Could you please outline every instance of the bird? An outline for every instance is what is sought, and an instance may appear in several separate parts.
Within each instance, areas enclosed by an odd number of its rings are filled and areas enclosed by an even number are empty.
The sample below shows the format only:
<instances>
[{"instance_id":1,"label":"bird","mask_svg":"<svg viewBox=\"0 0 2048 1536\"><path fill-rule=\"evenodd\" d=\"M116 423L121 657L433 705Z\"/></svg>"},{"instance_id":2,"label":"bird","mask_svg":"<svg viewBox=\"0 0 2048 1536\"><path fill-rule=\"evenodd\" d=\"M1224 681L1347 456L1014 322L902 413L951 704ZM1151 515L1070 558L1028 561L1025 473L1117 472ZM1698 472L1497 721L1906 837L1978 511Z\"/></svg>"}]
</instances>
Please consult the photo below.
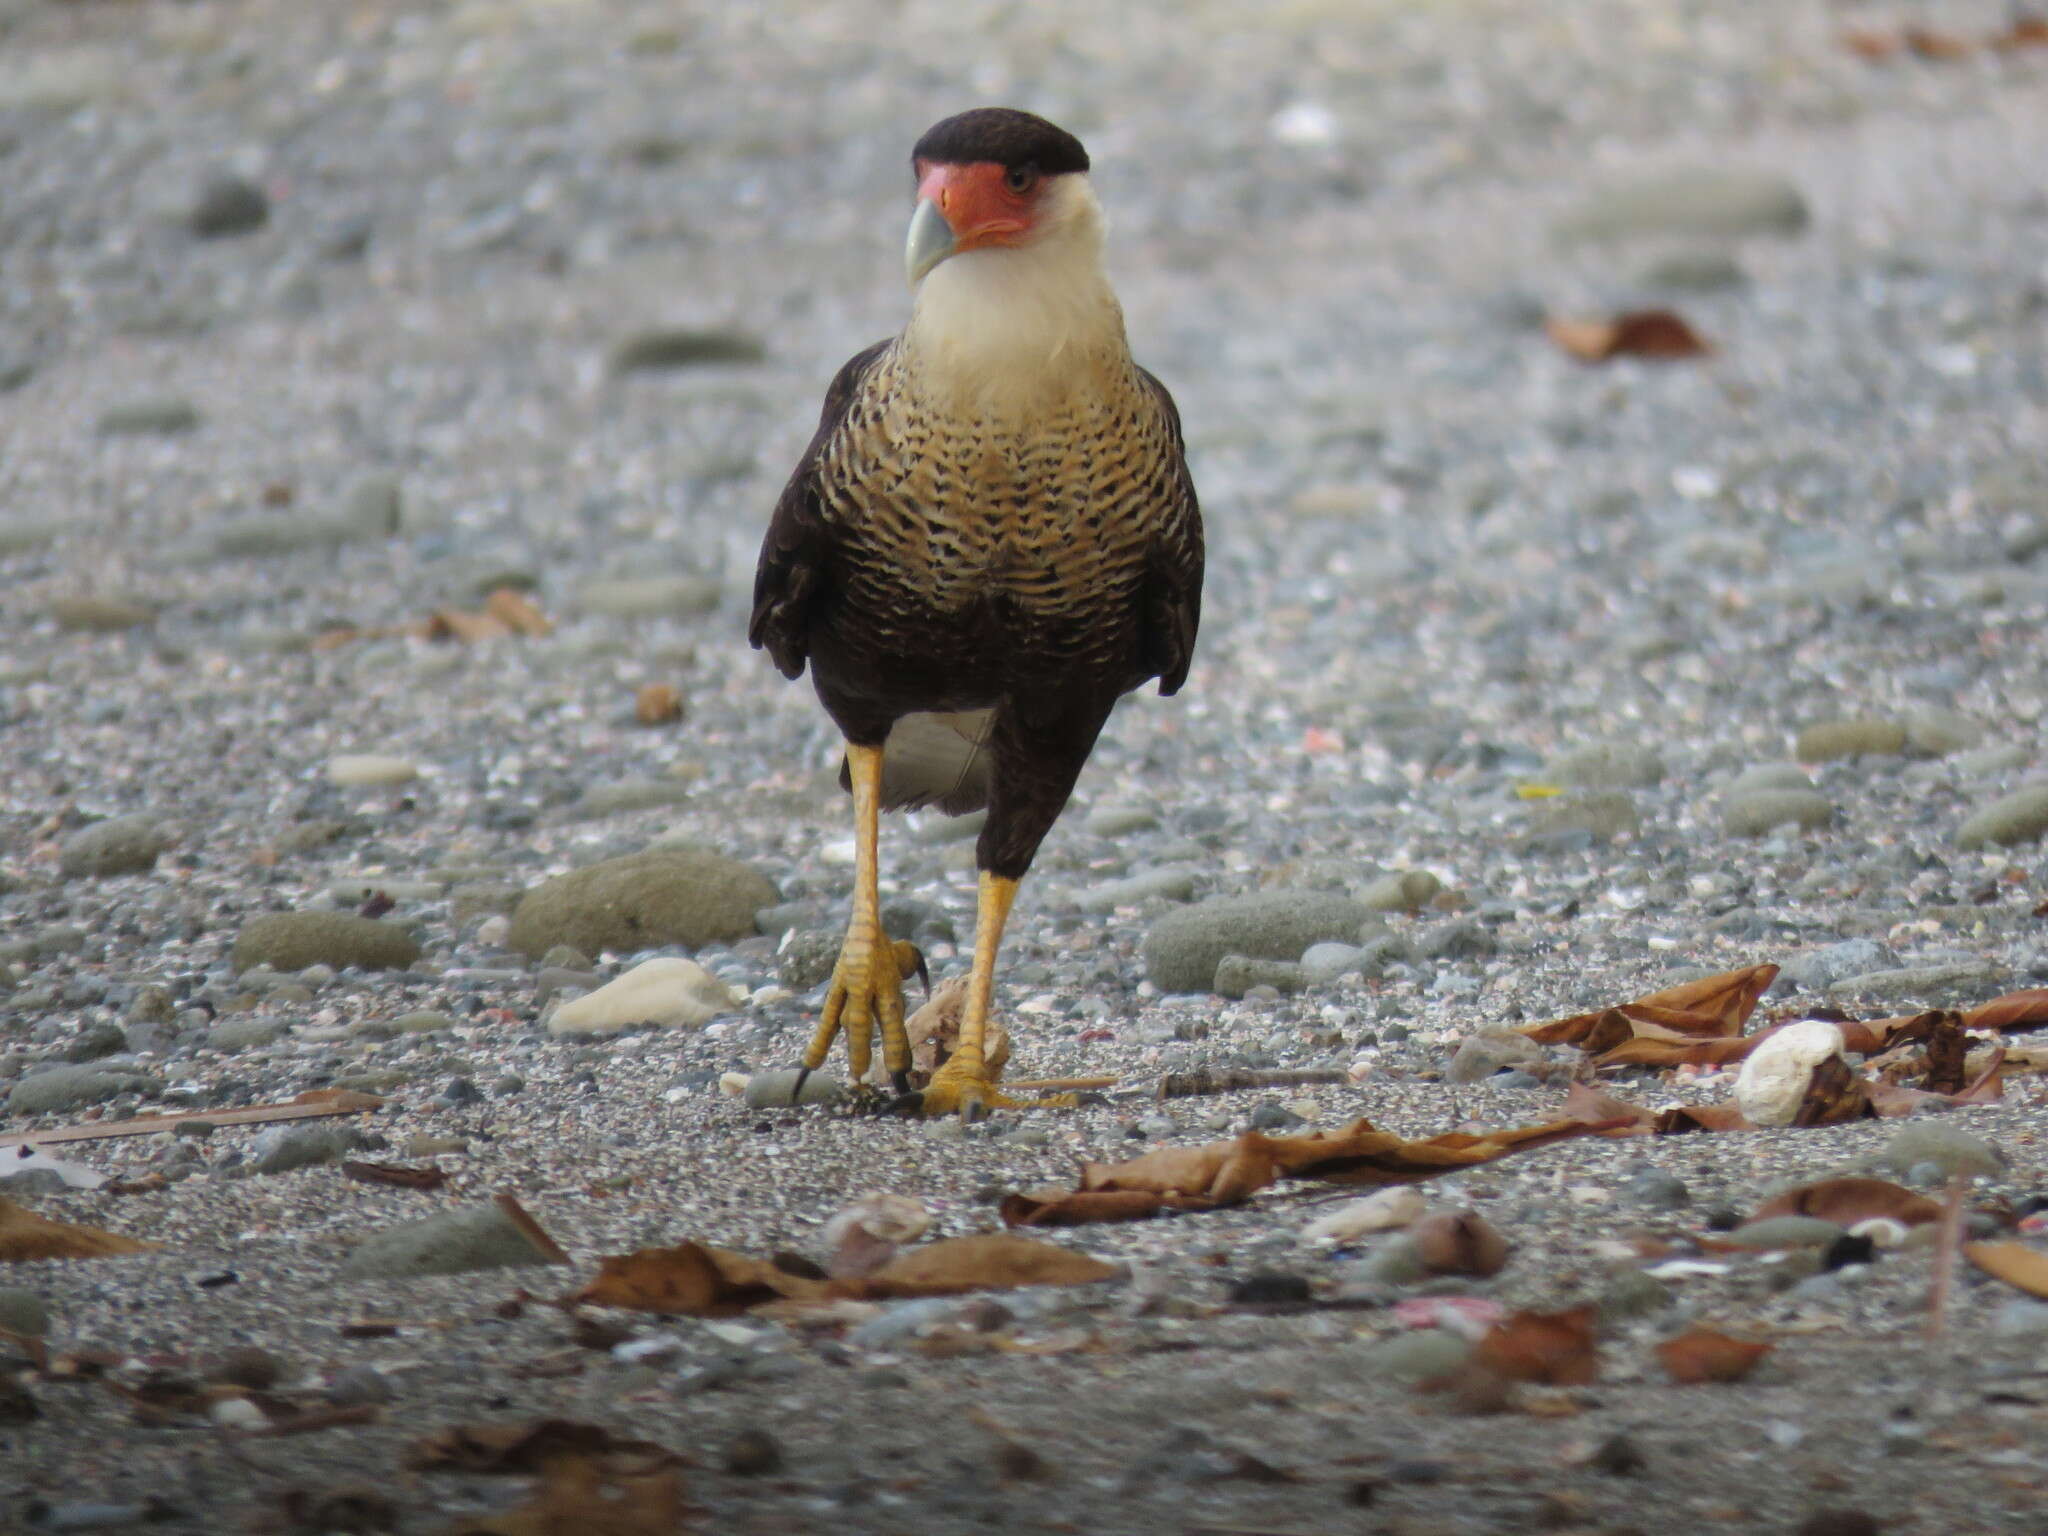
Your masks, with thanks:
<instances>
[{"instance_id":1,"label":"bird","mask_svg":"<svg viewBox=\"0 0 2048 1536\"><path fill-rule=\"evenodd\" d=\"M852 915L797 1083L823 1066L843 1030L854 1082L866 1079L877 1034L900 1112L973 1118L1021 1103L1000 1093L985 1050L1000 943L1021 882L1069 796L1117 700L1153 679L1170 696L1187 680L1199 626L1204 557L1202 521L1175 400L1130 354L1121 308L1103 268L1104 222L1082 142L1044 118L1014 108L980 107L938 121L916 141L911 158L917 196L904 247L912 310L901 332L854 355L829 383L817 429L773 508L757 567L748 638L791 680L805 672L845 743L841 780L853 799L856 855ZM902 986L923 958L883 930L879 897L879 814L930 805L955 815L986 808L976 847L978 917L957 1048L920 1091L911 1093Z\"/></svg>"}]
</instances>

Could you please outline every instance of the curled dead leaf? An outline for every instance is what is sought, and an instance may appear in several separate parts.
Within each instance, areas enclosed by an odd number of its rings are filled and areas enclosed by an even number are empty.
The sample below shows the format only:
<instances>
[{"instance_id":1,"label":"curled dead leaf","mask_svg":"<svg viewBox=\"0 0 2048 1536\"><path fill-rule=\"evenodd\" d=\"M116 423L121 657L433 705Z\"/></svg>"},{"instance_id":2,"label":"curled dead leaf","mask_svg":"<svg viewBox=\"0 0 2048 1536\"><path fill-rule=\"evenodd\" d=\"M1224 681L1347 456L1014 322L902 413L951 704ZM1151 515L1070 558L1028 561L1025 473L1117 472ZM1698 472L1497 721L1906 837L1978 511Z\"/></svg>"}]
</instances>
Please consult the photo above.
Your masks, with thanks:
<instances>
[{"instance_id":1,"label":"curled dead leaf","mask_svg":"<svg viewBox=\"0 0 2048 1536\"><path fill-rule=\"evenodd\" d=\"M1977 1267L2005 1282L2038 1297L2048 1298L2048 1252L2022 1243L2009 1241L1964 1243L1962 1251Z\"/></svg>"},{"instance_id":2,"label":"curled dead leaf","mask_svg":"<svg viewBox=\"0 0 2048 1536\"><path fill-rule=\"evenodd\" d=\"M1623 355L1663 361L1703 356L1712 349L1683 318L1666 308L1625 312L1611 318L1595 319L1553 317L1545 321L1545 333L1563 350L1583 363L1601 363Z\"/></svg>"},{"instance_id":3,"label":"curled dead leaf","mask_svg":"<svg viewBox=\"0 0 2048 1536\"><path fill-rule=\"evenodd\" d=\"M89 1226L70 1224L47 1219L8 1199L0 1198L0 1262L88 1259L155 1250L161 1245Z\"/></svg>"},{"instance_id":4,"label":"curled dead leaf","mask_svg":"<svg viewBox=\"0 0 2048 1536\"><path fill-rule=\"evenodd\" d=\"M598 1275L569 1298L574 1303L616 1306L668 1315L731 1316L777 1298L808 1299L829 1295L827 1283L790 1274L769 1263L727 1250L687 1242L667 1248L639 1250L631 1254L602 1257Z\"/></svg>"},{"instance_id":5,"label":"curled dead leaf","mask_svg":"<svg viewBox=\"0 0 2048 1536\"><path fill-rule=\"evenodd\" d=\"M1487 1277L1499 1273L1508 1262L1509 1248L1505 1238L1484 1219L1471 1212L1438 1212L1425 1215L1409 1229L1419 1257L1426 1268L1435 1273Z\"/></svg>"},{"instance_id":6,"label":"curled dead leaf","mask_svg":"<svg viewBox=\"0 0 2048 1536\"><path fill-rule=\"evenodd\" d=\"M511 587L500 587L493 590L486 599L483 611L511 632L532 638L544 638L553 634L553 625L527 595Z\"/></svg>"},{"instance_id":7,"label":"curled dead leaf","mask_svg":"<svg viewBox=\"0 0 2048 1536\"><path fill-rule=\"evenodd\" d=\"M1596 1308L1589 1304L1553 1313L1522 1311L1511 1314L1480 1338L1472 1355L1475 1362L1505 1379L1554 1385L1587 1385L1598 1379L1595 1333Z\"/></svg>"},{"instance_id":8,"label":"curled dead leaf","mask_svg":"<svg viewBox=\"0 0 2048 1536\"><path fill-rule=\"evenodd\" d=\"M681 696L675 688L665 683L648 683L636 691L634 712L636 722L646 727L676 722L683 718L684 710Z\"/></svg>"},{"instance_id":9,"label":"curled dead leaf","mask_svg":"<svg viewBox=\"0 0 2048 1536\"><path fill-rule=\"evenodd\" d=\"M1877 1117L1869 1087L1840 1056L1831 1056L1815 1066L1805 1095L1791 1124L1800 1127L1824 1126Z\"/></svg>"},{"instance_id":10,"label":"curled dead leaf","mask_svg":"<svg viewBox=\"0 0 2048 1536\"><path fill-rule=\"evenodd\" d=\"M1773 1347L1770 1343L1744 1341L1698 1324L1683 1333L1659 1343L1655 1351L1666 1372L1680 1384L1727 1383L1744 1379Z\"/></svg>"},{"instance_id":11,"label":"curled dead leaf","mask_svg":"<svg viewBox=\"0 0 2048 1536\"><path fill-rule=\"evenodd\" d=\"M957 1046L960 1025L966 1002L968 977L952 977L937 986L926 1001L906 1021L906 1033L912 1048L913 1083L921 1084L947 1060ZM991 1019L986 1025L984 1052L992 1076L1000 1076L1011 1051L1009 1036L999 1023Z\"/></svg>"},{"instance_id":12,"label":"curled dead leaf","mask_svg":"<svg viewBox=\"0 0 2048 1536\"><path fill-rule=\"evenodd\" d=\"M341 1165L341 1174L351 1180L425 1191L437 1190L448 1181L449 1173L437 1167L416 1167L345 1160Z\"/></svg>"},{"instance_id":13,"label":"curled dead leaf","mask_svg":"<svg viewBox=\"0 0 2048 1536\"><path fill-rule=\"evenodd\" d=\"M841 1284L840 1291L866 1297L921 1297L1030 1286L1084 1284L1116 1277L1121 1268L1072 1250L1007 1233L989 1233L943 1240L903 1253L865 1278Z\"/></svg>"},{"instance_id":14,"label":"curled dead leaf","mask_svg":"<svg viewBox=\"0 0 2048 1536\"><path fill-rule=\"evenodd\" d=\"M1964 1027L1972 1029L2019 1032L2048 1026L2048 988L2035 988L2007 994L1966 1011L1963 1016Z\"/></svg>"},{"instance_id":15,"label":"curled dead leaf","mask_svg":"<svg viewBox=\"0 0 2048 1536\"><path fill-rule=\"evenodd\" d=\"M1059 1227L1149 1219L1169 1211L1206 1208L1208 1202L1145 1190L1053 1191L1015 1192L1004 1197L998 1212L1007 1227Z\"/></svg>"},{"instance_id":16,"label":"curled dead leaf","mask_svg":"<svg viewBox=\"0 0 2048 1536\"><path fill-rule=\"evenodd\" d=\"M1860 1176L1821 1180L1785 1192L1764 1203L1750 1216L1752 1221L1787 1215L1807 1216L1849 1227L1866 1220L1885 1218L1910 1226L1938 1221L1943 1213L1940 1203L1888 1181Z\"/></svg>"}]
</instances>

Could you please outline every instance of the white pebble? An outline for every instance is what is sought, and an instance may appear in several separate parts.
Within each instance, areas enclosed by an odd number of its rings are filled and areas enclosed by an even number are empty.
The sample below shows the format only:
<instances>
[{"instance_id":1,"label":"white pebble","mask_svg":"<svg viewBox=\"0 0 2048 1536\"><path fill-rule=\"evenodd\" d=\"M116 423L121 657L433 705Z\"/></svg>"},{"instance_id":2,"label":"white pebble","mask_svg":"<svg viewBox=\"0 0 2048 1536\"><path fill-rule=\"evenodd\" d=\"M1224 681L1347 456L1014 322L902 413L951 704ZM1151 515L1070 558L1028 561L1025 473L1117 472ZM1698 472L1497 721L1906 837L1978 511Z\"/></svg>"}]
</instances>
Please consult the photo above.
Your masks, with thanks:
<instances>
[{"instance_id":1,"label":"white pebble","mask_svg":"<svg viewBox=\"0 0 2048 1536\"><path fill-rule=\"evenodd\" d=\"M388 787L410 782L419 776L418 766L408 759L388 754L341 754L331 758L327 766L327 775L331 782L344 787Z\"/></svg>"},{"instance_id":2,"label":"white pebble","mask_svg":"<svg viewBox=\"0 0 2048 1536\"><path fill-rule=\"evenodd\" d=\"M1735 1100L1749 1122L1759 1126L1791 1125L1804 1099L1816 1066L1842 1054L1843 1037L1835 1024L1820 1020L1805 1020L1786 1026L1764 1040L1744 1061L1735 1085Z\"/></svg>"}]
</instances>

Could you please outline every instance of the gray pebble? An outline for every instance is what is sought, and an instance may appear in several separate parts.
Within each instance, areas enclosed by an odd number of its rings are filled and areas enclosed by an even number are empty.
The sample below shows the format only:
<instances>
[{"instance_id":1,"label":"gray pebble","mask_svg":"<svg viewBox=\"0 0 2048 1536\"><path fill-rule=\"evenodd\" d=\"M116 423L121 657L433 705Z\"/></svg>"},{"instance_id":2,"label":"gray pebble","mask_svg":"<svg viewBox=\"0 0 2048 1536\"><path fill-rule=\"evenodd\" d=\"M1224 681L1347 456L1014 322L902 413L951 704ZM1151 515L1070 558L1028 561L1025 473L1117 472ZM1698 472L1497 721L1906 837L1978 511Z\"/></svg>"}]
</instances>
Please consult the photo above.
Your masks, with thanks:
<instances>
[{"instance_id":1,"label":"gray pebble","mask_svg":"<svg viewBox=\"0 0 2048 1536\"><path fill-rule=\"evenodd\" d=\"M790 1068L754 1073L749 1080L743 1097L750 1108L789 1108L793 1103L808 1106L830 1106L841 1102L846 1096L845 1085L828 1071L812 1072L803 1080L800 1097L797 1090L800 1069Z\"/></svg>"},{"instance_id":2,"label":"gray pebble","mask_svg":"<svg viewBox=\"0 0 2048 1536\"><path fill-rule=\"evenodd\" d=\"M1926 1000L1931 1004L1944 1003L1958 993L1997 986L2006 975L2001 967L1980 960L1950 964L1903 967L1869 972L1844 978L1827 988L1830 996L1859 996L1890 1001Z\"/></svg>"},{"instance_id":3,"label":"gray pebble","mask_svg":"<svg viewBox=\"0 0 2048 1536\"><path fill-rule=\"evenodd\" d=\"M234 944L233 961L238 974L263 964L278 972L296 973L311 965L324 963L340 968L353 966L368 970L406 970L420 957L420 945L404 929L394 924L339 912L301 911L265 914L245 923Z\"/></svg>"},{"instance_id":4,"label":"gray pebble","mask_svg":"<svg viewBox=\"0 0 2048 1536\"><path fill-rule=\"evenodd\" d=\"M1765 791L1812 791L1813 783L1807 772L1795 763L1784 762L1755 765L1738 774L1723 790L1723 799L1732 800Z\"/></svg>"},{"instance_id":5,"label":"gray pebble","mask_svg":"<svg viewBox=\"0 0 2048 1536\"><path fill-rule=\"evenodd\" d=\"M1772 172L1729 167L1676 168L1654 176L1612 181L1598 189L1556 223L1555 234L1565 241L1600 241L1647 236L1729 239L1762 234L1788 236L1804 231L1810 217L1805 200L1795 184Z\"/></svg>"},{"instance_id":6,"label":"gray pebble","mask_svg":"<svg viewBox=\"0 0 2048 1536\"><path fill-rule=\"evenodd\" d=\"M1657 1210L1675 1210L1688 1205L1691 1200L1690 1190L1682 1179L1668 1170L1649 1166L1631 1177L1622 1190L1624 1198L1634 1204Z\"/></svg>"},{"instance_id":7,"label":"gray pebble","mask_svg":"<svg viewBox=\"0 0 2048 1536\"><path fill-rule=\"evenodd\" d=\"M139 398L107 409L98 418L98 431L106 436L177 435L197 430L201 420L198 409L188 401L177 397Z\"/></svg>"},{"instance_id":8,"label":"gray pebble","mask_svg":"<svg viewBox=\"0 0 2048 1536\"><path fill-rule=\"evenodd\" d=\"M1994 1146L1968 1132L1938 1120L1912 1120L1901 1126L1890 1138L1878 1159L1881 1165L1907 1173L1916 1165L1926 1163L1938 1167L1945 1176L1997 1178L2004 1170L2005 1158Z\"/></svg>"},{"instance_id":9,"label":"gray pebble","mask_svg":"<svg viewBox=\"0 0 2048 1536\"><path fill-rule=\"evenodd\" d=\"M1358 902L1369 910L1377 912L1419 912L1433 902L1443 889L1441 881L1427 870L1408 870L1388 874L1370 882L1356 893Z\"/></svg>"},{"instance_id":10,"label":"gray pebble","mask_svg":"<svg viewBox=\"0 0 2048 1536\"><path fill-rule=\"evenodd\" d=\"M49 1318L47 1306L37 1292L17 1287L0 1287L0 1326L19 1334L40 1338L48 1332Z\"/></svg>"},{"instance_id":11,"label":"gray pebble","mask_svg":"<svg viewBox=\"0 0 2048 1536\"><path fill-rule=\"evenodd\" d=\"M1143 954L1147 977L1164 992L1198 992L1212 989L1219 965L1226 955L1294 962L1315 942L1356 939L1369 914L1360 903L1326 893L1283 889L1246 896L1212 898L1166 915L1153 924L1144 941Z\"/></svg>"},{"instance_id":12,"label":"gray pebble","mask_svg":"<svg viewBox=\"0 0 2048 1536\"><path fill-rule=\"evenodd\" d=\"M1544 1049L1522 1035L1501 1031L1468 1035L1460 1042L1446 1070L1446 1081L1462 1085L1482 1081L1506 1069L1543 1063Z\"/></svg>"},{"instance_id":13,"label":"gray pebble","mask_svg":"<svg viewBox=\"0 0 2048 1536\"><path fill-rule=\"evenodd\" d=\"M278 1126L259 1135L250 1149L252 1171L260 1175L284 1173L302 1168L341 1161L354 1150L358 1137L352 1128L323 1125Z\"/></svg>"},{"instance_id":14,"label":"gray pebble","mask_svg":"<svg viewBox=\"0 0 2048 1536\"><path fill-rule=\"evenodd\" d=\"M1833 822L1836 812L1832 802L1818 792L1795 790L1768 790L1748 793L1738 798L1725 801L1722 812L1724 829L1732 837L1763 837L1787 825L1806 830L1823 829Z\"/></svg>"},{"instance_id":15,"label":"gray pebble","mask_svg":"<svg viewBox=\"0 0 2048 1536\"><path fill-rule=\"evenodd\" d=\"M1453 1376L1465 1366L1472 1352L1471 1342L1442 1329L1423 1329L1394 1335L1377 1341L1358 1356L1357 1369L1365 1380L1384 1380L1405 1386Z\"/></svg>"},{"instance_id":16,"label":"gray pebble","mask_svg":"<svg viewBox=\"0 0 2048 1536\"><path fill-rule=\"evenodd\" d=\"M171 845L171 839L152 818L138 815L110 819L84 828L66 838L60 847L59 864L65 876L103 878L147 871L154 866L160 854Z\"/></svg>"},{"instance_id":17,"label":"gray pebble","mask_svg":"<svg viewBox=\"0 0 2048 1536\"><path fill-rule=\"evenodd\" d=\"M188 224L194 234L202 238L222 238L246 233L266 224L269 214L269 200L260 188L238 176L225 174L211 178L202 186L188 216Z\"/></svg>"},{"instance_id":18,"label":"gray pebble","mask_svg":"<svg viewBox=\"0 0 2048 1536\"><path fill-rule=\"evenodd\" d=\"M1193 899L1198 879L1193 871L1181 868L1166 868L1137 873L1125 878L1097 884L1082 890L1076 902L1084 911L1106 913L1118 907L1136 905L1148 900L1159 899L1183 902Z\"/></svg>"},{"instance_id":19,"label":"gray pebble","mask_svg":"<svg viewBox=\"0 0 2048 1536\"><path fill-rule=\"evenodd\" d=\"M1662 1281L1640 1269L1625 1269L1615 1274L1602 1288L1596 1302L1602 1321L1610 1324L1632 1320L1653 1314L1671 1306L1675 1298L1670 1288Z\"/></svg>"},{"instance_id":20,"label":"gray pebble","mask_svg":"<svg viewBox=\"0 0 2048 1536\"><path fill-rule=\"evenodd\" d=\"M1865 718L1829 721L1810 726L1798 733L1793 754L1801 762L1825 762L1868 755L1898 755L1906 750L1908 739L1907 727L1898 721Z\"/></svg>"},{"instance_id":21,"label":"gray pebble","mask_svg":"<svg viewBox=\"0 0 2048 1536\"><path fill-rule=\"evenodd\" d=\"M1542 771L1542 777L1553 783L1581 789L1624 789L1654 786L1664 778L1666 769L1663 759L1654 748L1636 743L1601 743L1581 747L1553 758Z\"/></svg>"},{"instance_id":22,"label":"gray pebble","mask_svg":"<svg viewBox=\"0 0 2048 1536\"><path fill-rule=\"evenodd\" d=\"M363 1241L352 1251L339 1272L344 1279L399 1279L555 1262L532 1242L525 1230L495 1203L455 1210L381 1231Z\"/></svg>"},{"instance_id":23,"label":"gray pebble","mask_svg":"<svg viewBox=\"0 0 2048 1536\"><path fill-rule=\"evenodd\" d=\"M69 1111L110 1100L124 1093L154 1095L163 1091L160 1079L136 1072L92 1064L59 1066L19 1079L8 1095L8 1109L15 1115L29 1115Z\"/></svg>"},{"instance_id":24,"label":"gray pebble","mask_svg":"<svg viewBox=\"0 0 2048 1536\"><path fill-rule=\"evenodd\" d=\"M1288 961L1258 959L1236 954L1222 956L1216 965L1211 990L1227 998L1244 998L1261 989L1269 989L1272 997L1301 990L1305 982L1300 965Z\"/></svg>"},{"instance_id":25,"label":"gray pebble","mask_svg":"<svg viewBox=\"0 0 2048 1536\"><path fill-rule=\"evenodd\" d=\"M2048 784L2033 784L2014 792L1977 811L1964 821L1956 833L1957 846L1965 850L1975 850L1990 846L2011 846L2038 841L2048 829Z\"/></svg>"}]
</instances>

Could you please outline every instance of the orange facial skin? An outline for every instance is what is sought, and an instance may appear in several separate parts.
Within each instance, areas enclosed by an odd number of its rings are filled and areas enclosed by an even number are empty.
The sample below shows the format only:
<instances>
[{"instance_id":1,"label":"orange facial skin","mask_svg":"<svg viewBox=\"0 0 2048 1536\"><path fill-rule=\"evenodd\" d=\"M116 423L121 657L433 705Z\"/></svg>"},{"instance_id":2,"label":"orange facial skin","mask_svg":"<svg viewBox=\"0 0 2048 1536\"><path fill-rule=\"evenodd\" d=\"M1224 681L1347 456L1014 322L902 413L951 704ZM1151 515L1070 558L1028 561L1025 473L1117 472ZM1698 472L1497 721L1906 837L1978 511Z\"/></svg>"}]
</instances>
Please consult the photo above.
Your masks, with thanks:
<instances>
[{"instance_id":1,"label":"orange facial skin","mask_svg":"<svg viewBox=\"0 0 2048 1536\"><path fill-rule=\"evenodd\" d=\"M918 198L932 202L955 234L955 251L967 251L978 247L1021 244L1031 232L1039 183L1035 175L1021 191L1011 187L1009 170L997 162L981 162L959 165L919 161L916 168L919 177Z\"/></svg>"}]
</instances>

